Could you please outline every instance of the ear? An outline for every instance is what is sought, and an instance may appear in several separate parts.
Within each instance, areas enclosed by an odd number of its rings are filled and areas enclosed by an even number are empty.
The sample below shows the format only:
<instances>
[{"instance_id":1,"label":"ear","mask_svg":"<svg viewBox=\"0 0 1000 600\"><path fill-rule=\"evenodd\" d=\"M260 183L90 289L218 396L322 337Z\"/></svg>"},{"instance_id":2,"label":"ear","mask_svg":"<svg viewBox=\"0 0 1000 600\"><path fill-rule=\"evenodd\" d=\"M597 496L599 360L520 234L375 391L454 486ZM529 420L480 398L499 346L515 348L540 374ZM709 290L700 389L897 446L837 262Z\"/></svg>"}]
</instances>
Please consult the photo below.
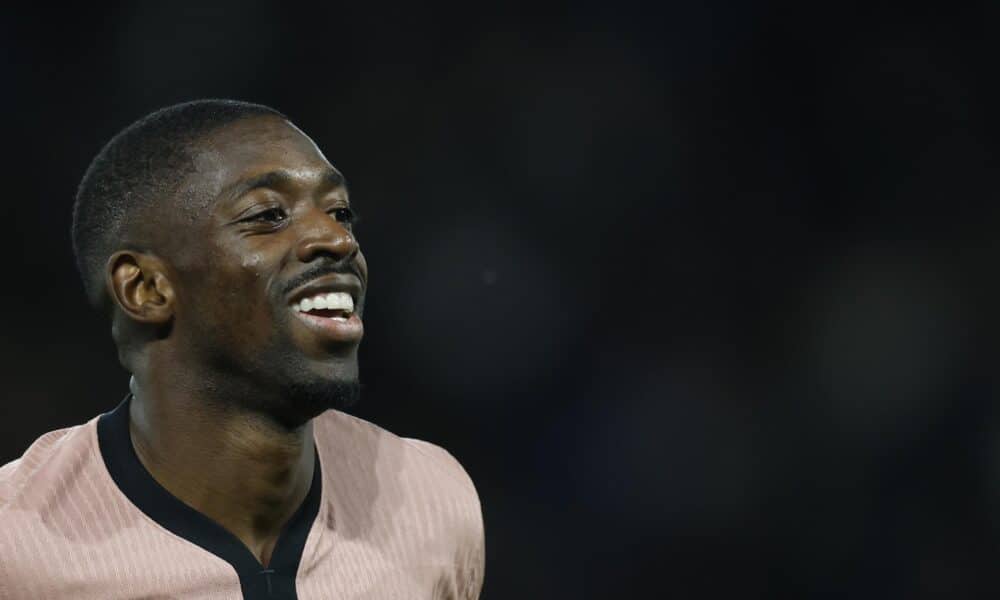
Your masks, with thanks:
<instances>
[{"instance_id":1,"label":"ear","mask_svg":"<svg viewBox=\"0 0 1000 600\"><path fill-rule=\"evenodd\" d=\"M130 250L123 250L112 255L107 263L106 280L109 296L128 317L141 323L160 324L165 323L173 317L175 296L166 265L162 260L152 255Z\"/></svg>"}]
</instances>

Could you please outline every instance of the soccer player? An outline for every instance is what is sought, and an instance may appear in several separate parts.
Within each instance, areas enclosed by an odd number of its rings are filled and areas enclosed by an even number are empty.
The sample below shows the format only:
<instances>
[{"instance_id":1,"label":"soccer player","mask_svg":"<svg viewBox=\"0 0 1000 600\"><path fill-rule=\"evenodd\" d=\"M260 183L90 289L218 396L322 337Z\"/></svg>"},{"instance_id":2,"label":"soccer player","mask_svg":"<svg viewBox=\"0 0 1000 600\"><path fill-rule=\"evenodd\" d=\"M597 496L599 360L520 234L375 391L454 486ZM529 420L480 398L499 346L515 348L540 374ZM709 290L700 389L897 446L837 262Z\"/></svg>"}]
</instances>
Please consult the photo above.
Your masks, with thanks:
<instances>
[{"instance_id":1,"label":"soccer player","mask_svg":"<svg viewBox=\"0 0 1000 600\"><path fill-rule=\"evenodd\" d=\"M0 599L19 599L408 599L465 600L479 597L484 572L484 536L480 503L470 478L452 455L430 443L401 437L341 411L359 396L357 353L369 271L352 227L354 217L345 180L307 136L275 109L231 100L203 100L172 106L150 114L119 133L96 156L79 186L73 221L74 248L88 299L108 315L122 365L131 373L130 391L116 408L84 424L44 434L18 459L0 468Z\"/></svg>"}]
</instances>

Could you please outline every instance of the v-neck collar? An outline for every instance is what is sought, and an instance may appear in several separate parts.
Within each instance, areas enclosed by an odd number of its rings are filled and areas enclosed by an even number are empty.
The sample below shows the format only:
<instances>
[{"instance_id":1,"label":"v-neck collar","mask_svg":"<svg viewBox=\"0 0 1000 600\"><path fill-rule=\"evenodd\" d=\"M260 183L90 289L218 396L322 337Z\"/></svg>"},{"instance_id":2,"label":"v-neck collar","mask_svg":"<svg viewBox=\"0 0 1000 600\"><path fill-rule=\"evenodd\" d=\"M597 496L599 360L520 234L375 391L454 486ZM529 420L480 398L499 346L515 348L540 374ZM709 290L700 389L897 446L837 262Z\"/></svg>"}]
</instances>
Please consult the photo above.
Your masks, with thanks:
<instances>
[{"instance_id":1,"label":"v-neck collar","mask_svg":"<svg viewBox=\"0 0 1000 600\"><path fill-rule=\"evenodd\" d=\"M161 486L144 467L136 455L129 432L129 405L132 397L130 393L114 410L99 417L97 427L99 446L106 468L117 486L135 506L166 529L230 563L237 572L245 599L296 599L295 579L307 537L320 508L322 482L319 457L317 453L311 486L302 504L285 525L277 541L269 565L265 568L245 545L234 535L217 523L184 503Z\"/></svg>"}]
</instances>

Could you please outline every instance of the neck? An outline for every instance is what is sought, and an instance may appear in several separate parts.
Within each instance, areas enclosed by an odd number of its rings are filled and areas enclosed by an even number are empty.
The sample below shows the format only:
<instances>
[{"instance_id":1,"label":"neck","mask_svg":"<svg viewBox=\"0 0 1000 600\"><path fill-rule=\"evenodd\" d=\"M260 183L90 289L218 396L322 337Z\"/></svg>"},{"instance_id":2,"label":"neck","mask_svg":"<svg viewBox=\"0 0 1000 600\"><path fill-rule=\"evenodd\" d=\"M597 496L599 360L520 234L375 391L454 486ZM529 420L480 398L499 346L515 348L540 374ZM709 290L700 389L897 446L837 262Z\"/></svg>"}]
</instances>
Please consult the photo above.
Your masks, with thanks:
<instances>
[{"instance_id":1,"label":"neck","mask_svg":"<svg viewBox=\"0 0 1000 600\"><path fill-rule=\"evenodd\" d=\"M133 399L130 406L130 434L138 458L158 483L186 504L217 522L236 536L266 565L283 526L300 506L309 491L315 460L312 422L290 429L262 414L240 410L215 398L208 392L192 391L193 387L172 388L133 377L132 385Z\"/></svg>"}]
</instances>

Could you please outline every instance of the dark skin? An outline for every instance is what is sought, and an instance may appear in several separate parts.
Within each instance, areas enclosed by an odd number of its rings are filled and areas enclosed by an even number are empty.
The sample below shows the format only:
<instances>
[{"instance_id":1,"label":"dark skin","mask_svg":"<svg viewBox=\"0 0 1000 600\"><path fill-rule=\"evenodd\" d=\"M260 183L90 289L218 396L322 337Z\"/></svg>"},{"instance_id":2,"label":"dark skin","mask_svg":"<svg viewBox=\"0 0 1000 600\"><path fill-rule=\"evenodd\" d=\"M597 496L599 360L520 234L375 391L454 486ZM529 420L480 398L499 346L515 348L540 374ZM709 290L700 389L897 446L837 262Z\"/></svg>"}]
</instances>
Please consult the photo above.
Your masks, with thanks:
<instances>
[{"instance_id":1,"label":"dark skin","mask_svg":"<svg viewBox=\"0 0 1000 600\"><path fill-rule=\"evenodd\" d=\"M131 438L141 462L166 490L236 535L266 567L284 524L302 503L309 489L315 465L312 418L335 405L338 386L356 384L360 325L335 324L322 331L289 308L297 292L319 283L352 293L359 316L367 283L367 266L352 232L349 198L343 180L310 139L288 122L275 117L254 117L232 123L196 142L194 171L178 186L184 193L155 207L142 221L151 225L133 229L107 264L107 290L113 302L113 332L123 364L132 373Z\"/></svg>"}]
</instances>

